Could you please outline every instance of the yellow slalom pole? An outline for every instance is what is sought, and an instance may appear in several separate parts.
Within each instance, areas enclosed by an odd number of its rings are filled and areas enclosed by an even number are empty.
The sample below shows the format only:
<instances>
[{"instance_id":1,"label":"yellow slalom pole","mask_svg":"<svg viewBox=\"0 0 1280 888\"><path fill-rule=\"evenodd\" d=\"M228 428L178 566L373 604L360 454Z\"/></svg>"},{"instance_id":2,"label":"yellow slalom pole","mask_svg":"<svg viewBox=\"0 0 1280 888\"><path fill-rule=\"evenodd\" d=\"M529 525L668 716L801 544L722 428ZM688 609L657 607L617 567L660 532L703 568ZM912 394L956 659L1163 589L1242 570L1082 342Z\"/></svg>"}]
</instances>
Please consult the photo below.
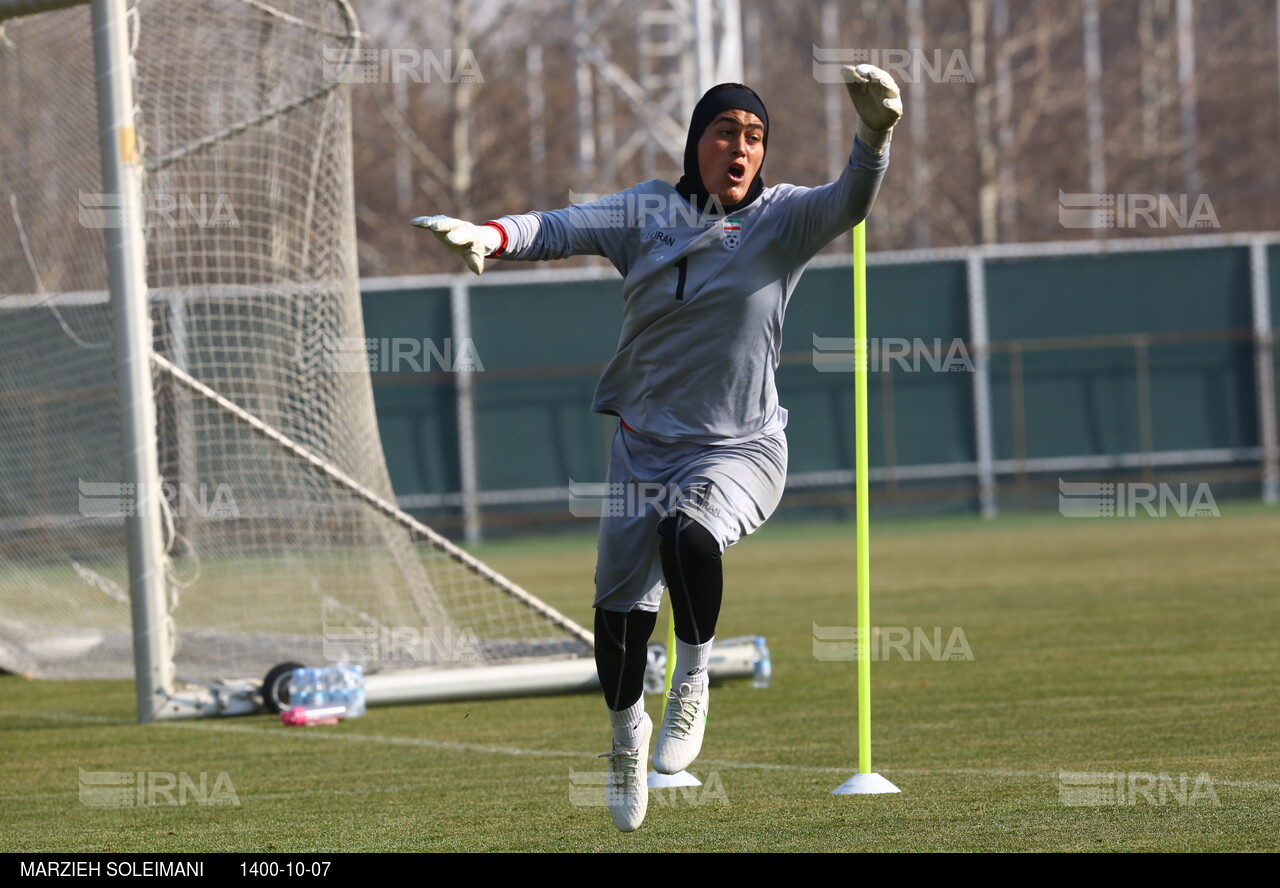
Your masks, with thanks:
<instances>
[{"instance_id":1,"label":"yellow slalom pole","mask_svg":"<svg viewBox=\"0 0 1280 888\"><path fill-rule=\"evenodd\" d=\"M664 688L671 688L675 667L675 661L676 639L673 612L669 612L669 616L667 638L666 644L667 648L667 654L665 664L665 673Z\"/></svg>"},{"instance_id":2,"label":"yellow slalom pole","mask_svg":"<svg viewBox=\"0 0 1280 888\"><path fill-rule=\"evenodd\" d=\"M864 221L853 229L854 354L855 402L855 483L857 630L859 773L835 790L833 794L867 794L900 792L892 783L872 771L871 754L870 646L872 637L870 619L868 405L869 348L866 297L866 242Z\"/></svg>"},{"instance_id":3,"label":"yellow slalom pole","mask_svg":"<svg viewBox=\"0 0 1280 888\"><path fill-rule=\"evenodd\" d=\"M856 226L853 233L855 376L856 585L857 595L859 773L872 774L871 759L870 651L869 556L868 436L868 348L866 303L865 226L865 221Z\"/></svg>"}]
</instances>

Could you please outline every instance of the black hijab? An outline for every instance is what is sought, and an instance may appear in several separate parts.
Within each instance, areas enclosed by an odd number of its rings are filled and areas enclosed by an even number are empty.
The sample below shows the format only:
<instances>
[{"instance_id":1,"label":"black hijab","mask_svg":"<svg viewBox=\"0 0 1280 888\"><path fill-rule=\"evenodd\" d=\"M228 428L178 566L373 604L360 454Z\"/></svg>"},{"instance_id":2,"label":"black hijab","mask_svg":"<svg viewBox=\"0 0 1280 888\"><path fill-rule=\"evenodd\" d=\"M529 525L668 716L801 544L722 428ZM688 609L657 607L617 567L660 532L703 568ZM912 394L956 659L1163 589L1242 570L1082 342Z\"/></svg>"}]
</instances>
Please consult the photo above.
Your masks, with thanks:
<instances>
[{"instance_id":1,"label":"black hijab","mask_svg":"<svg viewBox=\"0 0 1280 888\"><path fill-rule=\"evenodd\" d=\"M699 100L693 112L684 153L684 174L676 186L677 191L702 212L707 213L717 207L703 184L699 168L697 146L708 125L723 111L737 109L755 114L764 125L762 151L767 152L769 121L762 100L753 90L743 84L725 83L713 87ZM722 208L726 214L754 201L764 190L763 161L742 202Z\"/></svg>"}]
</instances>

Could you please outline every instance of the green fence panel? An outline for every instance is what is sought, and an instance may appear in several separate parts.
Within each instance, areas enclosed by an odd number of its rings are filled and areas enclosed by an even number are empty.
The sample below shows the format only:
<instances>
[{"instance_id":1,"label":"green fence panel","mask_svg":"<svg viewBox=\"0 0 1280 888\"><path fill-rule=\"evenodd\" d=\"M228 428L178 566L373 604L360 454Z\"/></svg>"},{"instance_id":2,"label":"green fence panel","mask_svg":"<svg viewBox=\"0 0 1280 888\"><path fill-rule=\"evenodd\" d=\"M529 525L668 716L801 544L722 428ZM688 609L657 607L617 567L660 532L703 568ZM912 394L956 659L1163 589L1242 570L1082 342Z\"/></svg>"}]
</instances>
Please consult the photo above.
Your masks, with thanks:
<instances>
[{"instance_id":1,"label":"green fence panel","mask_svg":"<svg viewBox=\"0 0 1280 888\"><path fill-rule=\"evenodd\" d=\"M986 272L989 336L992 341L1020 338L1153 333L1241 328L1250 327L1248 250L1243 247L989 261Z\"/></svg>"},{"instance_id":2,"label":"green fence panel","mask_svg":"<svg viewBox=\"0 0 1280 888\"><path fill-rule=\"evenodd\" d=\"M435 355L454 354L449 290L444 287L403 291L364 291L363 312L366 338L372 341L370 353L378 369L371 369L375 408L390 475L397 495L458 491L460 484L456 400L452 367L443 367ZM421 346L417 359L393 359L395 341L416 341Z\"/></svg>"},{"instance_id":3,"label":"green fence panel","mask_svg":"<svg viewBox=\"0 0 1280 888\"><path fill-rule=\"evenodd\" d=\"M1248 446L1257 441L1257 418L1248 331L1251 324L1249 260L1246 248L1211 249L994 261L987 268L989 335L995 349L992 360L993 431L997 458L1115 454L1143 450L1145 409L1147 443L1155 450ZM1145 408L1139 370L1143 358L1132 342L1038 349L1046 339L1127 335L1186 335L1187 341L1149 343L1145 352L1147 387ZM1025 433L1018 444L1015 362L1006 348L1014 341L1023 341L1021 385ZM1206 332L1218 336L1213 341L1195 341Z\"/></svg>"},{"instance_id":4,"label":"green fence panel","mask_svg":"<svg viewBox=\"0 0 1280 888\"><path fill-rule=\"evenodd\" d=\"M471 290L472 334L486 370L476 375L475 404L478 473L481 489L510 489L563 486L571 481L604 482L606 421L590 411L599 371L614 353L621 328L621 279L479 287Z\"/></svg>"},{"instance_id":5,"label":"green fence panel","mask_svg":"<svg viewBox=\"0 0 1280 888\"><path fill-rule=\"evenodd\" d=\"M961 461L973 458L971 374L956 366L967 356L963 342L967 337L965 276L963 263L933 263L908 266L872 266L868 271L868 332L876 347L869 384L868 408L873 430L869 437L869 462L874 467L891 463L898 465ZM787 360L777 374L780 401L789 411L790 472L849 470L854 462L854 380L850 353L847 372L819 372L812 363L813 337L853 340L851 271L847 268L810 269L802 278L790 303L784 328L783 352ZM901 349L918 343L930 351L927 356L901 357ZM892 403L892 435L886 435L886 396Z\"/></svg>"}]
</instances>

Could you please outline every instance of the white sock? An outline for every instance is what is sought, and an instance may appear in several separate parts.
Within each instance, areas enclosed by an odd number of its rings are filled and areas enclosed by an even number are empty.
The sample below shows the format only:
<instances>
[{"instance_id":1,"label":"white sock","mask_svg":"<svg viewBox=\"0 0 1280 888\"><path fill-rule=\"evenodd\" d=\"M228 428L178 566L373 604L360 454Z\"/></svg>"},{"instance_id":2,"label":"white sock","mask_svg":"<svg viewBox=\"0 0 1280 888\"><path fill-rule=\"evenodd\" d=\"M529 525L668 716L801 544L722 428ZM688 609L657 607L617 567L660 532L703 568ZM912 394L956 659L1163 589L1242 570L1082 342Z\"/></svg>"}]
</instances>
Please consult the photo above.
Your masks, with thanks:
<instances>
[{"instance_id":1,"label":"white sock","mask_svg":"<svg viewBox=\"0 0 1280 888\"><path fill-rule=\"evenodd\" d=\"M708 666L711 648L715 637L700 645L687 644L676 638L676 658L672 681L673 690L686 682L697 692L706 688L708 683Z\"/></svg>"},{"instance_id":2,"label":"white sock","mask_svg":"<svg viewBox=\"0 0 1280 888\"><path fill-rule=\"evenodd\" d=\"M643 694L634 704L626 709L618 711L609 710L614 742L617 746L632 749L639 747L643 739L643 717L645 713Z\"/></svg>"}]
</instances>

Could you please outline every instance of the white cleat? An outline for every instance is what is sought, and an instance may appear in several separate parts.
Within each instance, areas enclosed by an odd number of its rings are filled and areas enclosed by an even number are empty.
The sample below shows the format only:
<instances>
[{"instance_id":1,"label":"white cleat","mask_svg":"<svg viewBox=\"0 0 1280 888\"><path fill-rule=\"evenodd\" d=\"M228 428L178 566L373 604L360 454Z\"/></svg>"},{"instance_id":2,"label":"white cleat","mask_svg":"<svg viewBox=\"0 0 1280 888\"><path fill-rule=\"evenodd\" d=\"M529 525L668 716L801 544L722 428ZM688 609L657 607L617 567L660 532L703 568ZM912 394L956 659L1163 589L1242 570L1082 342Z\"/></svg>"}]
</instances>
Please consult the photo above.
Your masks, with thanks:
<instances>
[{"instance_id":1,"label":"white cleat","mask_svg":"<svg viewBox=\"0 0 1280 888\"><path fill-rule=\"evenodd\" d=\"M615 742L612 752L599 756L611 759L606 788L606 797L610 814L617 829L626 832L634 831L641 825L646 814L648 797L647 762L649 746L652 735L652 719L644 713L642 739L639 748L620 747Z\"/></svg>"},{"instance_id":2,"label":"white cleat","mask_svg":"<svg viewBox=\"0 0 1280 888\"><path fill-rule=\"evenodd\" d=\"M701 749L707 719L709 702L709 689L705 687L699 692L687 683L682 683L677 689L667 693L668 702L653 754L654 769L663 774L678 774L693 763Z\"/></svg>"}]
</instances>

